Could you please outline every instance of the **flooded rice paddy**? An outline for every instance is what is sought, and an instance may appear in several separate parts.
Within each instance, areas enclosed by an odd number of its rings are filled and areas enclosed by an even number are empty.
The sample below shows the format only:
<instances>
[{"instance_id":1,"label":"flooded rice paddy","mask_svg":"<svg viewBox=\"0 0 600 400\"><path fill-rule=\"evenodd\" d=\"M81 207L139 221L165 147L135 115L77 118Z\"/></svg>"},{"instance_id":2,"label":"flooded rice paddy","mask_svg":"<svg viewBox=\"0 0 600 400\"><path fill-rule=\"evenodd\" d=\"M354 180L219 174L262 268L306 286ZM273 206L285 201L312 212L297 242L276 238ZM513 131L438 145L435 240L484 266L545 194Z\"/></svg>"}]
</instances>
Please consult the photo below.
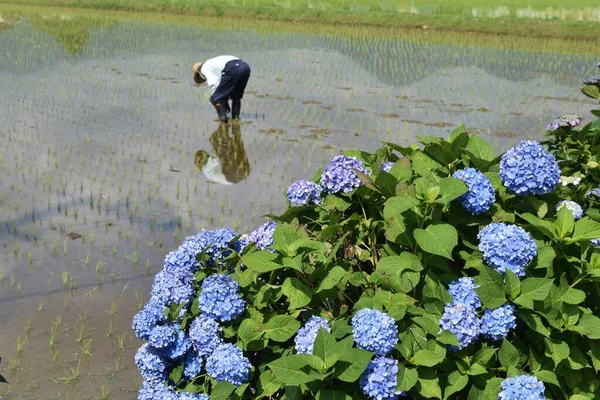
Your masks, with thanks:
<instances>
[{"instance_id":1,"label":"flooded rice paddy","mask_svg":"<svg viewBox=\"0 0 600 400\"><path fill-rule=\"evenodd\" d=\"M597 60L593 56L535 51L519 51L381 38L357 39L335 36L212 29L201 23L180 25L155 22L98 20L91 12L84 18L62 12L26 17L3 17L0 32L0 227L0 372L11 384L0 386L0 399L135 399L140 378L132 358L140 344L131 331L131 317L148 299L153 275L162 268L163 257L186 237L204 228L227 226L242 233L258 227L266 213L283 211L285 204L284 191L293 180L310 178L342 148L376 149L383 140L409 144L422 135L444 135L460 124L491 141L499 152L523 138L541 138L547 122L568 112L589 117L590 102L580 95L577 86ZM234 54L248 62L253 70L242 106L242 122L239 126L220 127L208 98L208 88L194 86L190 69L194 62L220 54ZM199 149L220 158L230 185L211 182L194 163Z\"/></svg>"}]
</instances>

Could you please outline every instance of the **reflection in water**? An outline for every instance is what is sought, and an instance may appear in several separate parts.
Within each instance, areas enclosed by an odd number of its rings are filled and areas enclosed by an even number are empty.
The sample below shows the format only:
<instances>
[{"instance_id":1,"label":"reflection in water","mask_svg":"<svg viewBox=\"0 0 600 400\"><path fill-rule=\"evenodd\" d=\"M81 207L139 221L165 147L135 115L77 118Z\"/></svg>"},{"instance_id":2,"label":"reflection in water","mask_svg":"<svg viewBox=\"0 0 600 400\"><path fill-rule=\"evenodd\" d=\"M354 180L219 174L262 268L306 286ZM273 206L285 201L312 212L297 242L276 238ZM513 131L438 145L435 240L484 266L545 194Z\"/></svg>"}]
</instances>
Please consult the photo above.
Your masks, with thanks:
<instances>
[{"instance_id":1,"label":"reflection in water","mask_svg":"<svg viewBox=\"0 0 600 400\"><path fill-rule=\"evenodd\" d=\"M194 160L194 165L211 181L222 184L229 185L240 182L248 177L250 170L250 166L243 143L241 133L241 127L239 122L233 121L231 125L224 123L220 123L218 127L212 134L210 138L210 142L213 150L212 154L202 149L196 152Z\"/></svg>"}]
</instances>

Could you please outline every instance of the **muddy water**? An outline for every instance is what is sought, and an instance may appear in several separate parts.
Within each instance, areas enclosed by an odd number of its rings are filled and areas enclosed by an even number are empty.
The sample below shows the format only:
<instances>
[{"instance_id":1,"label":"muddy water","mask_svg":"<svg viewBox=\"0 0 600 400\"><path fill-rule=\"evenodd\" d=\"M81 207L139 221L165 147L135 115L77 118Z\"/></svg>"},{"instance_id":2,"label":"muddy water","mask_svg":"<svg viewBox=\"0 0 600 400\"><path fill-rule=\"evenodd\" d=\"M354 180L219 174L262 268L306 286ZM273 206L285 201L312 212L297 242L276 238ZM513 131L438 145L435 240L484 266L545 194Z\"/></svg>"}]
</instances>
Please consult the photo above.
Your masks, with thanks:
<instances>
[{"instance_id":1,"label":"muddy water","mask_svg":"<svg viewBox=\"0 0 600 400\"><path fill-rule=\"evenodd\" d=\"M490 140L499 152L523 138L541 138L545 123L569 111L587 116L592 104L576 90L581 77L590 73L596 59L580 55L476 49L387 40L363 40L291 34L263 34L251 31L221 32L201 27L132 22L61 26L73 20L68 16L46 16L45 22L25 20L0 31L0 122L0 304L2 373L11 383L0 387L0 399L101 398L134 399L139 379L132 357L140 343L131 332L131 317L148 298L153 275L160 269L166 252L176 247L184 237L205 228L227 226L242 232L257 227L266 213L281 211L285 205L282 193L293 180L309 178L333 156L346 148L376 149L382 140L407 144L420 135L444 135L460 124ZM208 100L207 88L193 86L189 68L196 61L227 52L248 61L253 71L243 104L241 125L221 130ZM220 155L233 185L213 183L193 165L197 150Z\"/></svg>"}]
</instances>

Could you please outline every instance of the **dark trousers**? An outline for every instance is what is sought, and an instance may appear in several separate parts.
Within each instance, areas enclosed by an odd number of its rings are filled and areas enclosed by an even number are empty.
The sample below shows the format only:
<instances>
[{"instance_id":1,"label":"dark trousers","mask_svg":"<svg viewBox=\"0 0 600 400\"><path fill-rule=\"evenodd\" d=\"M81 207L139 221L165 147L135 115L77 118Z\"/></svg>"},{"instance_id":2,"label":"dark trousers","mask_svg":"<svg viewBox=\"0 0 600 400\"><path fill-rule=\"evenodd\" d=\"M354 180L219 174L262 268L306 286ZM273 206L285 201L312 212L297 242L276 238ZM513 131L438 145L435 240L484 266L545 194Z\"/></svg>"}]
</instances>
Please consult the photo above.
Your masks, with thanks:
<instances>
[{"instance_id":1,"label":"dark trousers","mask_svg":"<svg viewBox=\"0 0 600 400\"><path fill-rule=\"evenodd\" d=\"M213 95L214 103L227 102L229 99L236 100L242 99L248 81L250 76L250 68L248 64L241 60L233 60L228 62L223 70L220 83Z\"/></svg>"}]
</instances>

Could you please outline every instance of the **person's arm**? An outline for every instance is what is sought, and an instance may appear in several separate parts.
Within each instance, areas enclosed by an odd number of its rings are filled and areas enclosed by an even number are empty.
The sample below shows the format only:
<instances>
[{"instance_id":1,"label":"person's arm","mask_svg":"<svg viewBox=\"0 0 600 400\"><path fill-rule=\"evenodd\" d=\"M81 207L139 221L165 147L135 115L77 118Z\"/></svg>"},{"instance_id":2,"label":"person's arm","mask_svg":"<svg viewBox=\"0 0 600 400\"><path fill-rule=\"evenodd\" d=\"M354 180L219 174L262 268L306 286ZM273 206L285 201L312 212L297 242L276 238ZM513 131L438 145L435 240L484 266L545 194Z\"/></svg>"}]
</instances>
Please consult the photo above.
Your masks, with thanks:
<instances>
[{"instance_id":1,"label":"person's arm","mask_svg":"<svg viewBox=\"0 0 600 400\"><path fill-rule=\"evenodd\" d=\"M220 82L221 76L221 71L217 71L218 68L215 68L212 63L211 60L207 60L202 67L201 70L202 75L206 78L206 82L209 87L212 95L215 92Z\"/></svg>"}]
</instances>

